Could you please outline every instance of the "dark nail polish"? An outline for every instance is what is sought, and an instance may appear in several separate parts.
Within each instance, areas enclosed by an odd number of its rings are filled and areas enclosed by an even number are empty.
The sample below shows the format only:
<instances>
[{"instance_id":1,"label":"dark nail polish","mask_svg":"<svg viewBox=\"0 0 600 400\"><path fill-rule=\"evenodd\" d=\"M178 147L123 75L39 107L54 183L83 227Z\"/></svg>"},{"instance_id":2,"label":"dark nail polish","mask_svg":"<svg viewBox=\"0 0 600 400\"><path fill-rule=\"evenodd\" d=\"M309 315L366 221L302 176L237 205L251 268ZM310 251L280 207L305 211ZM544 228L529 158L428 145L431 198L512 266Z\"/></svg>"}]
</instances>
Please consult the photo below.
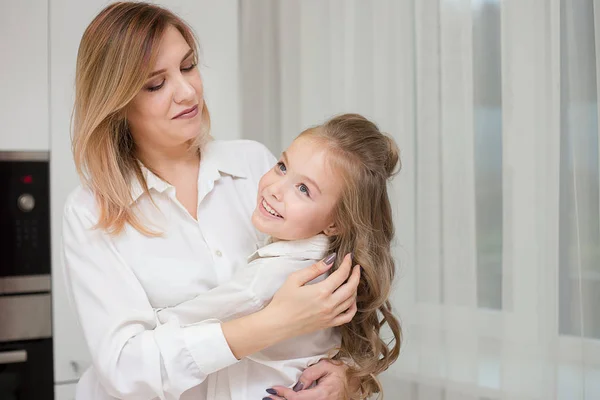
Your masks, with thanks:
<instances>
[{"instance_id":1,"label":"dark nail polish","mask_svg":"<svg viewBox=\"0 0 600 400\"><path fill-rule=\"evenodd\" d=\"M270 388L265 390L267 391L266 392L273 395L277 395L277 393L274 389Z\"/></svg>"},{"instance_id":2,"label":"dark nail polish","mask_svg":"<svg viewBox=\"0 0 600 400\"><path fill-rule=\"evenodd\" d=\"M324 259L324 263L327 265L328 265L332 264L335 260L337 255L336 253L333 253L329 255Z\"/></svg>"},{"instance_id":3,"label":"dark nail polish","mask_svg":"<svg viewBox=\"0 0 600 400\"><path fill-rule=\"evenodd\" d=\"M301 391L303 388L303 384L302 382L298 382L293 388L293 391L296 392Z\"/></svg>"},{"instance_id":4,"label":"dark nail polish","mask_svg":"<svg viewBox=\"0 0 600 400\"><path fill-rule=\"evenodd\" d=\"M265 397L261 400L272 400L272 399L268 397Z\"/></svg>"}]
</instances>

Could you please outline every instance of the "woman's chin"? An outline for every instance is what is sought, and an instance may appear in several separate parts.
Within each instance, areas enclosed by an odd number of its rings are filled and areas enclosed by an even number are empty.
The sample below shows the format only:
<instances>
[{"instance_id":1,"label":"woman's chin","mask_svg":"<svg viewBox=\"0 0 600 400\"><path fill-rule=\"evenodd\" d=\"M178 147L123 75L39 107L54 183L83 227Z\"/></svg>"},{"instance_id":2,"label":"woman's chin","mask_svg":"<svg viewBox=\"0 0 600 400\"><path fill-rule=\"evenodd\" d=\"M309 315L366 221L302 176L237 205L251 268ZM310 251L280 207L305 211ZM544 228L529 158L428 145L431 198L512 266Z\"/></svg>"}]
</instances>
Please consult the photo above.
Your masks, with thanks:
<instances>
[{"instance_id":1,"label":"woman's chin","mask_svg":"<svg viewBox=\"0 0 600 400\"><path fill-rule=\"evenodd\" d=\"M198 140L203 134L201 130L197 129L198 130L192 130L184 132L183 133L183 138L185 142L189 142Z\"/></svg>"},{"instance_id":2,"label":"woman's chin","mask_svg":"<svg viewBox=\"0 0 600 400\"><path fill-rule=\"evenodd\" d=\"M186 126L181 127L175 131L178 137L182 139L186 142L191 140L195 140L201 135L205 134L202 128L202 124L200 120L193 123L186 124Z\"/></svg>"}]
</instances>

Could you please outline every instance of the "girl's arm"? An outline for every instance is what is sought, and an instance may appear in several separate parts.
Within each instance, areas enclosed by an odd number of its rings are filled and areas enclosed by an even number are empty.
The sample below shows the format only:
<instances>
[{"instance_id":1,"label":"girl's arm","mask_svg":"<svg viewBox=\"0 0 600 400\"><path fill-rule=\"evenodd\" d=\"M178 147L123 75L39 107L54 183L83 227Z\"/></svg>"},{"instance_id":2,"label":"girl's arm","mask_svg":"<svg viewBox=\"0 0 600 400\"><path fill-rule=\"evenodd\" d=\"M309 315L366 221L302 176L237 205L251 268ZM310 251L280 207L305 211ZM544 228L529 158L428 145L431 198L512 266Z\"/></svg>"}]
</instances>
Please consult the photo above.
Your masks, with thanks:
<instances>
[{"instance_id":1,"label":"girl's arm","mask_svg":"<svg viewBox=\"0 0 600 400\"><path fill-rule=\"evenodd\" d=\"M206 319L215 318L224 322L256 312L264 308L289 275L303 266L309 266L312 262L294 260L291 265L286 265L286 261L276 258L265 260L259 259L247 265L240 266L231 279L208 291L200 293L192 299L179 304L175 306L157 310L157 315L161 323L165 323L174 318L182 325L195 323Z\"/></svg>"},{"instance_id":2,"label":"girl's arm","mask_svg":"<svg viewBox=\"0 0 600 400\"><path fill-rule=\"evenodd\" d=\"M349 322L356 313L356 294L360 276L360 266L351 267L351 258L349 253L338 269L324 280L315 284L305 285L327 271L332 265L321 261L291 274L280 289L275 294L270 304L261 311L221 324L224 334L234 355L239 359L262 350L284 340L323 329L338 326Z\"/></svg>"}]
</instances>

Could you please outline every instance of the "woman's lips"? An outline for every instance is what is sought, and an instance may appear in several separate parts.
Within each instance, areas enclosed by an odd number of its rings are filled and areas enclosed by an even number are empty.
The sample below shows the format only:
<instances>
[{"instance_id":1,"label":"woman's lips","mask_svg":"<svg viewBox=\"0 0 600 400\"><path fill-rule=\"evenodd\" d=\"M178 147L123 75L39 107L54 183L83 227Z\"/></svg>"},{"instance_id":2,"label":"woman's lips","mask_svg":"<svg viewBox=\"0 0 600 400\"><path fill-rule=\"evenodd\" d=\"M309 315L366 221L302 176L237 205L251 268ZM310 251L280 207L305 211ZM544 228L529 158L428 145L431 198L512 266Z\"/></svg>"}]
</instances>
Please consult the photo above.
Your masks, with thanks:
<instances>
[{"instance_id":1,"label":"woman's lips","mask_svg":"<svg viewBox=\"0 0 600 400\"><path fill-rule=\"evenodd\" d=\"M196 105L183 111L174 117L172 118L175 119L187 119L195 117L198 113L198 105Z\"/></svg>"}]
</instances>

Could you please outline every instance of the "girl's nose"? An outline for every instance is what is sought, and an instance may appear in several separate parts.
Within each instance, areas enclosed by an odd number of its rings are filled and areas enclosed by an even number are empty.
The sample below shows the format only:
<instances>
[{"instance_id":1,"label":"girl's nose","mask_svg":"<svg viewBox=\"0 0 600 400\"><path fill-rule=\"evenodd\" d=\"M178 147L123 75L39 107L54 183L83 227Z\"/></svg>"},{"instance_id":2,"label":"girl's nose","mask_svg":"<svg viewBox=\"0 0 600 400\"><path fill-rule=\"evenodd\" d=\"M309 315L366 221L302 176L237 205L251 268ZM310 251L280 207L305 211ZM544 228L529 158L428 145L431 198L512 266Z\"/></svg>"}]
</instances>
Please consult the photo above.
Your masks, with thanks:
<instances>
[{"instance_id":1,"label":"girl's nose","mask_svg":"<svg viewBox=\"0 0 600 400\"><path fill-rule=\"evenodd\" d=\"M272 190L270 193L271 196L278 201L281 201L282 197L280 191L278 190Z\"/></svg>"},{"instance_id":2,"label":"girl's nose","mask_svg":"<svg viewBox=\"0 0 600 400\"><path fill-rule=\"evenodd\" d=\"M281 184L278 182L279 183L274 183L269 186L268 189L268 194L273 198L278 201L281 201L283 197Z\"/></svg>"}]
</instances>

